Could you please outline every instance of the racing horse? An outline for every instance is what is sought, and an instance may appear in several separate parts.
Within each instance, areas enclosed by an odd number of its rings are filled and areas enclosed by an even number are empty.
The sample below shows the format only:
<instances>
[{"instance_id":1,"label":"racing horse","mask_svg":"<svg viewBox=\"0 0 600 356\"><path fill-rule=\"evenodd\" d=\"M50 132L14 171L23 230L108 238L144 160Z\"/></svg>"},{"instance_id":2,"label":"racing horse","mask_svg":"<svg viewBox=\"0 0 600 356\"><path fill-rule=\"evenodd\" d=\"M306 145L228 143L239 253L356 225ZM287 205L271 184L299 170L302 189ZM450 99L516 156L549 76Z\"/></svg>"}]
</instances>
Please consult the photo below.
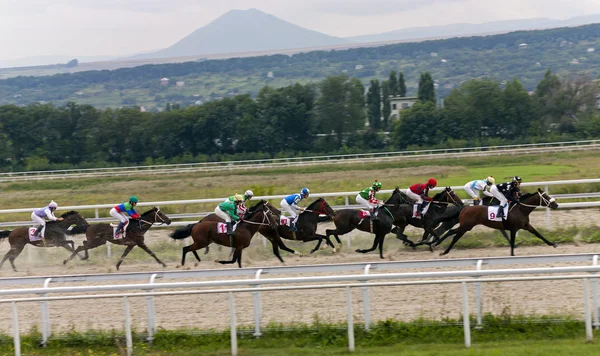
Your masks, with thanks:
<instances>
[{"instance_id":1,"label":"racing horse","mask_svg":"<svg viewBox=\"0 0 600 356\"><path fill-rule=\"evenodd\" d=\"M78 232L83 232L88 228L89 224L81 214L76 211L69 211L59 216L64 220L51 221L47 222L44 234L44 238L36 241L31 241L29 237L29 227L21 227L11 231L5 232L0 235L0 239L8 238L11 248L5 255L0 263L0 269L8 258L14 271L17 271L15 266L14 261L22 251L27 244L30 244L37 247L62 247L73 253L75 250L73 240L67 240L66 235L72 235ZM75 225L72 231L67 230L73 225Z\"/></svg>"},{"instance_id":2,"label":"racing horse","mask_svg":"<svg viewBox=\"0 0 600 356\"><path fill-rule=\"evenodd\" d=\"M379 210L378 215L379 219L375 221L371 221L369 216L361 217L361 211L356 209L344 209L337 211L333 220L336 228L326 230L326 237L333 235L340 244L341 242L338 236L346 234L356 229L375 234L373 246L369 249L357 249L356 252L363 253L367 253L373 251L379 247L380 258L383 258L383 242L386 234L390 233L395 224L406 224L406 220L400 209L400 205L392 202L398 201L401 191L396 187L391 197Z\"/></svg>"},{"instance_id":3,"label":"racing horse","mask_svg":"<svg viewBox=\"0 0 600 356\"><path fill-rule=\"evenodd\" d=\"M141 215L139 219L130 219L130 223L127 226L125 237L115 239L113 227L109 224L103 223L89 226L86 232L86 241L83 241L83 245L77 248L68 259L64 260L64 264L68 263L79 251L84 251L85 255L84 259L89 259L88 250L104 245L108 242L119 245L127 246L116 265L116 269L119 270L120 266L125 258L134 247L138 246L150 255L160 264L164 267L166 266L148 247L145 243L144 238L145 233L152 227L154 223L158 223L170 225L171 221L169 217L162 212L159 207L154 207Z\"/></svg>"},{"instance_id":4,"label":"racing horse","mask_svg":"<svg viewBox=\"0 0 600 356\"><path fill-rule=\"evenodd\" d=\"M245 214L243 220L236 224L234 232L234 246L232 246L232 241L225 231L219 231L219 221L201 221L193 226L191 234L193 241L191 245L183 247L182 254L181 266L185 265L186 254L189 252L193 253L198 262L202 262L196 251L200 249L204 248L213 242L223 246L235 248L231 261L217 261L222 264L232 264L236 262L241 269L242 250L249 246L252 238L261 227L267 227L277 232L278 221L269 209L266 201L262 200L259 203L249 209ZM190 236L175 231L169 236L175 240L180 240ZM277 249L276 256L283 262Z\"/></svg>"},{"instance_id":5,"label":"racing horse","mask_svg":"<svg viewBox=\"0 0 600 356\"><path fill-rule=\"evenodd\" d=\"M458 228L448 231L440 240L435 243L436 246L450 236L454 236L452 241L448 247L441 255L447 255L460 238L474 227L478 225L484 225L494 229L510 231L510 240L511 256L514 256L514 251L516 235L517 231L523 229L530 232L550 246L556 247L558 246L545 238L530 224L529 215L538 207L547 207L554 210L558 208L556 201L539 188L537 192L526 194L520 197L519 201L510 205L507 219L502 221L493 221L488 218L488 206L470 206L466 207L460 212L459 219L460 224Z\"/></svg>"}]
</instances>

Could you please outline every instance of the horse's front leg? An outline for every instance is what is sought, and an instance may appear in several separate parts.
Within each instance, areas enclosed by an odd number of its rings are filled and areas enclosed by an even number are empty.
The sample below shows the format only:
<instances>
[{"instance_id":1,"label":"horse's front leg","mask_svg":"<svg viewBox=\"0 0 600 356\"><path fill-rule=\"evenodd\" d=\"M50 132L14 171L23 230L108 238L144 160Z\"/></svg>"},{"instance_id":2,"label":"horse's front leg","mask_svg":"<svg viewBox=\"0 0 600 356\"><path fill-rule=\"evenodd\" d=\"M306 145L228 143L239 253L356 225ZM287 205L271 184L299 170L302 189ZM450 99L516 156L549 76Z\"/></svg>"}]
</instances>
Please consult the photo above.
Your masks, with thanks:
<instances>
[{"instance_id":1,"label":"horse's front leg","mask_svg":"<svg viewBox=\"0 0 600 356\"><path fill-rule=\"evenodd\" d=\"M365 254L366 253L374 251L377 247L379 243L378 236L379 235L376 235L374 240L373 245L370 249L357 249L356 252Z\"/></svg>"},{"instance_id":2,"label":"horse's front leg","mask_svg":"<svg viewBox=\"0 0 600 356\"><path fill-rule=\"evenodd\" d=\"M534 227L529 224L531 223L527 223L523 228L524 229L535 235L537 237L546 243L546 244L555 248L559 246L558 245L548 240L539 233Z\"/></svg>"},{"instance_id":3,"label":"horse's front leg","mask_svg":"<svg viewBox=\"0 0 600 356\"><path fill-rule=\"evenodd\" d=\"M161 261L147 246L144 242L139 242L141 243L136 244L151 256L160 264L164 267L167 267L166 264Z\"/></svg>"}]
</instances>

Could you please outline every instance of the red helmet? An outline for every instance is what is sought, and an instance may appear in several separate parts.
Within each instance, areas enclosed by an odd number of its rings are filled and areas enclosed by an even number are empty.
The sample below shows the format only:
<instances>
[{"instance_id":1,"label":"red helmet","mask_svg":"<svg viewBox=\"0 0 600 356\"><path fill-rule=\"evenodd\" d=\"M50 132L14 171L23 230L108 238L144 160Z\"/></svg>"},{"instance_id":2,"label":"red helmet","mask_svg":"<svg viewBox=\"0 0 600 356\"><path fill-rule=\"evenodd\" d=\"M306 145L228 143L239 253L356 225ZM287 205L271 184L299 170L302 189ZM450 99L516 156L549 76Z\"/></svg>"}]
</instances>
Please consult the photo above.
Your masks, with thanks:
<instances>
[{"instance_id":1,"label":"red helmet","mask_svg":"<svg viewBox=\"0 0 600 356\"><path fill-rule=\"evenodd\" d=\"M432 178L430 178L427 183L427 185L432 186L430 187L435 187L437 186L437 182L436 179Z\"/></svg>"}]
</instances>

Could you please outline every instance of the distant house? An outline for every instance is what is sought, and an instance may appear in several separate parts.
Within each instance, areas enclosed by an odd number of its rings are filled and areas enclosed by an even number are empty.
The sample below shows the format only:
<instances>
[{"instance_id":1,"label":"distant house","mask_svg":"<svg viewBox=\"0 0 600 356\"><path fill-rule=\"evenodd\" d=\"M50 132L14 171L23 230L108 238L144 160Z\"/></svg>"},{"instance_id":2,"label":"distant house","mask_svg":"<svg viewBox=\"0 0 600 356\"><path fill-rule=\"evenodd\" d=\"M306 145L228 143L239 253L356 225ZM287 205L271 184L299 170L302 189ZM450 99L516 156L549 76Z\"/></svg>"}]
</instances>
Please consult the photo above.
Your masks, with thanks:
<instances>
[{"instance_id":1,"label":"distant house","mask_svg":"<svg viewBox=\"0 0 600 356\"><path fill-rule=\"evenodd\" d=\"M147 112L147 110L145 106L140 106L140 112Z\"/></svg>"},{"instance_id":2,"label":"distant house","mask_svg":"<svg viewBox=\"0 0 600 356\"><path fill-rule=\"evenodd\" d=\"M360 65L355 65L355 70L360 70L364 68L364 65L362 65L358 64Z\"/></svg>"},{"instance_id":3,"label":"distant house","mask_svg":"<svg viewBox=\"0 0 600 356\"><path fill-rule=\"evenodd\" d=\"M570 63L571 64L576 65L580 64L580 61L577 59L572 59Z\"/></svg>"},{"instance_id":4,"label":"distant house","mask_svg":"<svg viewBox=\"0 0 600 356\"><path fill-rule=\"evenodd\" d=\"M588 48L587 51L589 53L595 52L595 48Z\"/></svg>"},{"instance_id":5,"label":"distant house","mask_svg":"<svg viewBox=\"0 0 600 356\"><path fill-rule=\"evenodd\" d=\"M528 44L526 43L521 43L519 46L519 48L527 48L528 46Z\"/></svg>"},{"instance_id":6,"label":"distant house","mask_svg":"<svg viewBox=\"0 0 600 356\"><path fill-rule=\"evenodd\" d=\"M160 81L161 85L164 85L165 86L169 84L169 79L167 78L162 78Z\"/></svg>"},{"instance_id":7,"label":"distant house","mask_svg":"<svg viewBox=\"0 0 600 356\"><path fill-rule=\"evenodd\" d=\"M442 63L446 63L449 62L445 59L442 59L441 61Z\"/></svg>"},{"instance_id":8,"label":"distant house","mask_svg":"<svg viewBox=\"0 0 600 356\"><path fill-rule=\"evenodd\" d=\"M444 85L444 88L449 89L450 89L454 88L454 84L448 83Z\"/></svg>"},{"instance_id":9,"label":"distant house","mask_svg":"<svg viewBox=\"0 0 600 356\"><path fill-rule=\"evenodd\" d=\"M274 78L274 74L271 70L269 73L268 71L267 77L270 78Z\"/></svg>"},{"instance_id":10,"label":"distant house","mask_svg":"<svg viewBox=\"0 0 600 356\"><path fill-rule=\"evenodd\" d=\"M436 57L439 55L435 52L431 52L430 55L432 57Z\"/></svg>"},{"instance_id":11,"label":"distant house","mask_svg":"<svg viewBox=\"0 0 600 356\"><path fill-rule=\"evenodd\" d=\"M183 81L177 81L176 84L177 87L183 87L185 86L185 82Z\"/></svg>"},{"instance_id":12,"label":"distant house","mask_svg":"<svg viewBox=\"0 0 600 356\"><path fill-rule=\"evenodd\" d=\"M400 112L413 106L418 99L417 97L409 97L391 96L389 100L390 101L391 109L390 119L400 119Z\"/></svg>"}]
</instances>

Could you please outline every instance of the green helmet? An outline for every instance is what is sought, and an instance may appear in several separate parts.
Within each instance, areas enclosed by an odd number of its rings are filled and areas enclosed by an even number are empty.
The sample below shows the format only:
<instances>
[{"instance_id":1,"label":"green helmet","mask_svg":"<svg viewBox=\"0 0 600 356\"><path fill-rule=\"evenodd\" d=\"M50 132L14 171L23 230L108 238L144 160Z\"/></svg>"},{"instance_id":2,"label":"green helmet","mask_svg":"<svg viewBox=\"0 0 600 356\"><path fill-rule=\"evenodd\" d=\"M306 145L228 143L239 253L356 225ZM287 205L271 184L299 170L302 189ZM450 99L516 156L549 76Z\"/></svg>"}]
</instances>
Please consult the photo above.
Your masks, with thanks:
<instances>
[{"instance_id":1,"label":"green helmet","mask_svg":"<svg viewBox=\"0 0 600 356\"><path fill-rule=\"evenodd\" d=\"M136 203L138 203L138 198L136 196L132 196L129 198L129 202Z\"/></svg>"},{"instance_id":2,"label":"green helmet","mask_svg":"<svg viewBox=\"0 0 600 356\"><path fill-rule=\"evenodd\" d=\"M377 181L377 179L372 185L373 188L376 189L381 189L382 187L382 183Z\"/></svg>"}]
</instances>

